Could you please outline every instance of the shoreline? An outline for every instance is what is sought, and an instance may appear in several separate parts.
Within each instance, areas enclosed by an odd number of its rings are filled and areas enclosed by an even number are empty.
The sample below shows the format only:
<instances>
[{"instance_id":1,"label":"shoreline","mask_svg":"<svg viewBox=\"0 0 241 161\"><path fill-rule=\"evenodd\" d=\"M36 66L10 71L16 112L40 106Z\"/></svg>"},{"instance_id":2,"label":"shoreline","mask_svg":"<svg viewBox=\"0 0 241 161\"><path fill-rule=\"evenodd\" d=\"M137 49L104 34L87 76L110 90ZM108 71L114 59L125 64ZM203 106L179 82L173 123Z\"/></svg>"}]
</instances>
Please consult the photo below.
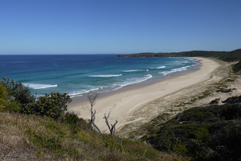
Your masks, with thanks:
<instances>
[{"instance_id":1,"label":"shoreline","mask_svg":"<svg viewBox=\"0 0 241 161\"><path fill-rule=\"evenodd\" d=\"M140 82L132 84L127 85L116 89L105 91L99 93L98 98L99 98L110 95L114 93L130 89L135 88L136 88L149 85L154 84L163 80L178 76L197 71L198 70L199 70L201 65L200 60L195 59L190 57L190 59L194 59L198 62L196 64L191 66L186 70L175 72L170 74L166 77L160 78L150 79ZM88 100L87 97L87 93L86 93L82 95L78 95L71 97L72 101L70 104L78 103L83 102ZM187 58L189 58L188 56ZM93 93L95 93L94 91Z\"/></svg>"},{"instance_id":2,"label":"shoreline","mask_svg":"<svg viewBox=\"0 0 241 161\"><path fill-rule=\"evenodd\" d=\"M117 129L119 129L127 123L128 118L133 112L137 110L145 104L156 99L160 98L189 86L196 84L209 79L211 77L211 73L218 67L220 66L220 64L211 59L205 58L196 57L193 59L199 60L201 65L199 70L194 71L185 73L180 75L174 76L169 77L154 83L142 86L135 87L113 92L113 93L106 95L97 98L96 103L93 110L96 110L96 123L103 133L107 131L107 127L103 118L104 114L108 114L110 110L111 112L109 122L112 123L116 120L118 120ZM88 107L89 105L87 101L83 101L79 102L78 100L68 105L68 110L71 111L77 112L78 116L85 119L90 119L90 112Z\"/></svg>"}]
</instances>

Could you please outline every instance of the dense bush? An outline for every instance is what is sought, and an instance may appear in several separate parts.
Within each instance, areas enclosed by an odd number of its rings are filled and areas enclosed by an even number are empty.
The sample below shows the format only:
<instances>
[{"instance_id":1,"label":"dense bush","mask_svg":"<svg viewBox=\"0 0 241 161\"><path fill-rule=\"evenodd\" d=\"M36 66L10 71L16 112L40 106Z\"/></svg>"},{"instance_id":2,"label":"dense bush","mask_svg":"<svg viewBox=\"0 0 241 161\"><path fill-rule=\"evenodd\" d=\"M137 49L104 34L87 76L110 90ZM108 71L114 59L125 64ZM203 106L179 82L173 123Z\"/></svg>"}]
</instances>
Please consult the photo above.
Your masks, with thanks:
<instances>
[{"instance_id":1,"label":"dense bush","mask_svg":"<svg viewBox=\"0 0 241 161\"><path fill-rule=\"evenodd\" d=\"M14 102L14 101L20 104L23 108L29 103L34 103L36 99L36 97L32 94L31 93L29 88L24 86L23 85L21 82L16 82L13 80L10 81L9 77L8 79L4 77L3 78L3 79L0 83L1 84L6 88L7 93L7 97L9 101Z\"/></svg>"},{"instance_id":2,"label":"dense bush","mask_svg":"<svg viewBox=\"0 0 241 161\"><path fill-rule=\"evenodd\" d=\"M222 103L231 104L240 104L241 102L241 96L233 96L235 97L230 97L223 101L222 102Z\"/></svg>"},{"instance_id":3,"label":"dense bush","mask_svg":"<svg viewBox=\"0 0 241 161\"><path fill-rule=\"evenodd\" d=\"M6 90L3 85L0 84L0 111L1 111L6 107L7 103L7 94Z\"/></svg>"},{"instance_id":4,"label":"dense bush","mask_svg":"<svg viewBox=\"0 0 241 161\"><path fill-rule=\"evenodd\" d=\"M77 114L71 113L65 113L67 110L67 103L71 102L70 96L65 93L63 94L57 93L45 94L45 96L41 96L36 100L35 96L30 93L30 89L28 87L24 87L21 82L15 82L14 80L10 81L11 80L4 77L0 84L0 111L18 112L26 114L30 114L44 117L45 116L51 117L56 120L58 119L63 122L69 123L71 127L74 132L77 132L80 128L85 129L89 129L90 125L86 123L86 121L82 119L78 118Z\"/></svg>"},{"instance_id":5,"label":"dense bush","mask_svg":"<svg viewBox=\"0 0 241 161\"><path fill-rule=\"evenodd\" d=\"M193 160L237 160L241 159L241 154L238 152L240 148L241 142L241 120L240 122L241 114L241 104L225 104L219 106L215 105L204 107L198 107L187 110L180 114L175 117L174 119L170 120L164 124L158 125L160 128L157 132L153 133L152 131L142 138L155 148L161 151L165 151L169 153L174 153L186 156L191 156ZM234 99L238 101L240 100Z\"/></svg>"},{"instance_id":6,"label":"dense bush","mask_svg":"<svg viewBox=\"0 0 241 161\"><path fill-rule=\"evenodd\" d=\"M88 123L83 119L78 117L77 114L76 114L72 112L67 112L66 114L65 112L64 118L63 120L70 125L73 132L76 133L81 129L87 130L91 130L91 125Z\"/></svg>"},{"instance_id":7,"label":"dense bush","mask_svg":"<svg viewBox=\"0 0 241 161\"><path fill-rule=\"evenodd\" d=\"M218 129L220 130L216 130L210 141L210 146L214 151L212 158L212 160L224 161L229 160L235 160L233 161L240 160L241 158L240 148L241 142L241 121L239 120L234 120L236 121L231 121L224 125L222 123L221 128Z\"/></svg>"},{"instance_id":8,"label":"dense bush","mask_svg":"<svg viewBox=\"0 0 241 161\"><path fill-rule=\"evenodd\" d=\"M61 94L57 92L56 93L46 94L43 96L38 97L37 101L33 103L29 103L26 107L22 109L22 113L29 114L31 114L44 117L45 116L52 117L50 118L56 119L63 118L64 114L64 113L67 109L67 105L66 104L71 102L70 96L66 93L62 94Z\"/></svg>"},{"instance_id":9,"label":"dense bush","mask_svg":"<svg viewBox=\"0 0 241 161\"><path fill-rule=\"evenodd\" d=\"M7 92L5 87L1 84L0 85L0 111L5 111L14 112L18 112L20 109L21 108L19 103L15 102L8 101L7 96Z\"/></svg>"}]
</instances>

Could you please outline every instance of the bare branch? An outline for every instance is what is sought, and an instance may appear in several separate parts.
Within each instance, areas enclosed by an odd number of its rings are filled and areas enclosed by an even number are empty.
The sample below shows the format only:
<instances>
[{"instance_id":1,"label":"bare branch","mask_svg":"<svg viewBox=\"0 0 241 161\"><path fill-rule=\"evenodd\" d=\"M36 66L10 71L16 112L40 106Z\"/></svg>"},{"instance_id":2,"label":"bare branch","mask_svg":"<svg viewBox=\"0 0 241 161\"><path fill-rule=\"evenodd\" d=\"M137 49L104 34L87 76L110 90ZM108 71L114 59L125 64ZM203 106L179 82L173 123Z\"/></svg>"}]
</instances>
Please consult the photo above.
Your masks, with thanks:
<instances>
[{"instance_id":1,"label":"bare branch","mask_svg":"<svg viewBox=\"0 0 241 161\"><path fill-rule=\"evenodd\" d=\"M100 133L101 133L100 129L98 127L95 123L95 118L96 110L93 110L93 107L96 101L96 97L97 98L99 94L97 93L90 94L90 92L87 96L89 102L91 106L90 110L91 114L91 117L90 122L93 128L94 129L95 129Z\"/></svg>"},{"instance_id":2,"label":"bare branch","mask_svg":"<svg viewBox=\"0 0 241 161\"><path fill-rule=\"evenodd\" d=\"M94 104L95 106L96 100L99 94L97 93L91 93L93 94L89 93L87 96L89 102L92 108L93 108Z\"/></svg>"},{"instance_id":3,"label":"bare branch","mask_svg":"<svg viewBox=\"0 0 241 161\"><path fill-rule=\"evenodd\" d=\"M111 135L115 135L115 132L116 126L118 122L118 120L116 120L116 121L113 126L112 124L111 127L112 125L111 130Z\"/></svg>"},{"instance_id":4,"label":"bare branch","mask_svg":"<svg viewBox=\"0 0 241 161\"><path fill-rule=\"evenodd\" d=\"M116 122L112 125L111 123L111 127L108 120L111 112L111 109L106 117L106 115L105 113L103 118L105 119L105 122L109 130L111 135L113 136L115 133L115 129L118 122L116 119Z\"/></svg>"},{"instance_id":5,"label":"bare branch","mask_svg":"<svg viewBox=\"0 0 241 161\"><path fill-rule=\"evenodd\" d=\"M110 132L111 130L111 128L108 121L109 115L107 117L105 113L103 118L105 119L105 122L109 130Z\"/></svg>"}]
</instances>

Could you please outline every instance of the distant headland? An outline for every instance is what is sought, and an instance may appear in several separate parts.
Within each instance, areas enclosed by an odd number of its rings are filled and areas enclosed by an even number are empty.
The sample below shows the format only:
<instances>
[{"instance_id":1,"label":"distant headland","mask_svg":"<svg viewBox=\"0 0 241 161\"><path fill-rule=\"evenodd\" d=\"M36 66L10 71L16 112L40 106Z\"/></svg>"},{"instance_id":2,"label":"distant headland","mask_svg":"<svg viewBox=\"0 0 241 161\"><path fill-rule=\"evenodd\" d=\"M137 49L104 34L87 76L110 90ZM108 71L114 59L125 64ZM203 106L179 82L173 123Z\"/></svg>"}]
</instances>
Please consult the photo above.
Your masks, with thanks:
<instances>
[{"instance_id":1,"label":"distant headland","mask_svg":"<svg viewBox=\"0 0 241 161\"><path fill-rule=\"evenodd\" d=\"M212 57L219 58L226 57L231 54L241 54L241 49L235 49L237 50L229 51L212 51L196 50L192 51L174 52L159 52L161 53L145 52L141 53L129 54L118 55L118 57Z\"/></svg>"}]
</instances>

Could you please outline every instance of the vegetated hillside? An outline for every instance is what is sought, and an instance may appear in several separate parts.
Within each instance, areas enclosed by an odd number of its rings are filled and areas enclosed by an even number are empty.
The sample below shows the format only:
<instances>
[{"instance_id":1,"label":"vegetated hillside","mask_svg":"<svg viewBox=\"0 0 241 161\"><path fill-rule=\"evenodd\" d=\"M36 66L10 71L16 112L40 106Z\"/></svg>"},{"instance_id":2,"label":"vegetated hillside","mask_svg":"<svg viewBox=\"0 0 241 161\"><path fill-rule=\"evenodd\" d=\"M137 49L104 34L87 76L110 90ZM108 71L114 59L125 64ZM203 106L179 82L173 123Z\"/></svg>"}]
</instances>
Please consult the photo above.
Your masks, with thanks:
<instances>
[{"instance_id":1,"label":"vegetated hillside","mask_svg":"<svg viewBox=\"0 0 241 161\"><path fill-rule=\"evenodd\" d=\"M76 114L66 112L66 103L71 101L70 97L66 94L55 93L47 94L36 99L30 92L29 88L23 86L21 82L10 81L9 79L4 78L0 83L0 160L52 160L101 160L106 161L139 160L172 160L176 159L181 160L188 160L188 158L180 157L174 154L172 155L160 152L139 141L133 141L121 138L111 135L97 133L93 128L91 124L80 118Z\"/></svg>"},{"instance_id":2,"label":"vegetated hillside","mask_svg":"<svg viewBox=\"0 0 241 161\"><path fill-rule=\"evenodd\" d=\"M89 126L85 123L80 125L78 129L73 129L71 124L57 122L51 118L47 117L40 117L32 115L25 115L13 113L0 112L0 145L1 149L0 156L0 160L5 160L9 159L18 160L71 160L115 160L119 161L126 160L171 160L176 158L183 159L174 155L170 155L159 152L139 141L132 141L109 135L99 134L83 126Z\"/></svg>"},{"instance_id":3,"label":"vegetated hillside","mask_svg":"<svg viewBox=\"0 0 241 161\"><path fill-rule=\"evenodd\" d=\"M177 52L161 53L154 53L148 52L144 53L128 54L118 55L118 57L199 57L197 56L206 57L214 56L216 57L221 55L225 55L230 53L232 52L220 51L186 51L184 52Z\"/></svg>"},{"instance_id":4,"label":"vegetated hillside","mask_svg":"<svg viewBox=\"0 0 241 161\"><path fill-rule=\"evenodd\" d=\"M237 97L226 99L226 104L222 105L212 105L204 107L198 107L192 108L183 112L172 119L163 124L156 125L152 128L149 127L149 132L140 140L146 141L150 144L155 148L161 151L165 151L169 153L174 153L185 156L188 156L195 160L240 160L241 158L240 150L241 146L241 107L240 103L241 99L241 96Z\"/></svg>"},{"instance_id":5,"label":"vegetated hillside","mask_svg":"<svg viewBox=\"0 0 241 161\"><path fill-rule=\"evenodd\" d=\"M236 49L238 50L228 51L230 52L224 51L204 51L200 50L188 51L178 52L160 53L154 53L148 52L142 53L130 54L126 54L118 55L118 57L213 57L222 59L233 61L238 57L240 57L241 59L241 49Z\"/></svg>"}]
</instances>

